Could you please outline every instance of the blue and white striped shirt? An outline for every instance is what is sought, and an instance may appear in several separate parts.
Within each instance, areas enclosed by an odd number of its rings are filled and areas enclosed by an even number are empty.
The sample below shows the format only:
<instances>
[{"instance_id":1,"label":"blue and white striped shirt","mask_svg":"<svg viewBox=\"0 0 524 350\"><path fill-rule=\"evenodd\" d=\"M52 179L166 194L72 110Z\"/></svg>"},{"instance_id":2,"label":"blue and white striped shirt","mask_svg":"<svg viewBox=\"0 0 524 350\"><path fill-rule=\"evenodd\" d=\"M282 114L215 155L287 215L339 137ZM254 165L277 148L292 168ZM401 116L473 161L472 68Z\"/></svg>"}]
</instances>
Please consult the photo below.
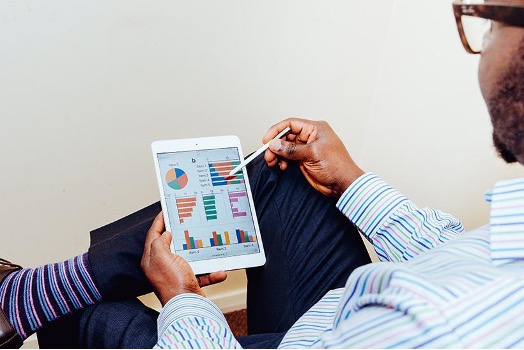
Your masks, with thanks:
<instances>
[{"instance_id":1,"label":"blue and white striped shirt","mask_svg":"<svg viewBox=\"0 0 524 350\"><path fill-rule=\"evenodd\" d=\"M487 198L491 205L491 216L489 225L463 234L463 225L451 216L430 208L419 208L374 174L369 173L362 176L348 188L336 205L362 232L372 243L381 261L358 268L350 276L345 287L330 291L292 326L280 344L282 348L318 347L350 348L495 348L524 347L524 178L498 182ZM233 336L220 310L211 301L196 295L186 294L175 297L165 305L158 322L158 347L207 348L218 347L235 348L240 346Z\"/></svg>"}]
</instances>

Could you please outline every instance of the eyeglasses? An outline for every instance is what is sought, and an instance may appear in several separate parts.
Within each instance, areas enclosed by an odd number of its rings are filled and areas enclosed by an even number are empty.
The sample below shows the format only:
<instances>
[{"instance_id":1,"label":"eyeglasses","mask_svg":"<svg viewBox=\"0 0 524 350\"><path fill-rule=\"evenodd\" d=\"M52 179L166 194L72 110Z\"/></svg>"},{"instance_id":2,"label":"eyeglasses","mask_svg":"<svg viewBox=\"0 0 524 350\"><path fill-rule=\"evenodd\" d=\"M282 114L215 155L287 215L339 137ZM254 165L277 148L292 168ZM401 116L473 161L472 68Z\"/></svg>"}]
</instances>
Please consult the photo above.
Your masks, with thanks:
<instances>
[{"instance_id":1,"label":"eyeglasses","mask_svg":"<svg viewBox=\"0 0 524 350\"><path fill-rule=\"evenodd\" d=\"M491 30L492 21L501 22L513 26L524 27L524 6L511 5L498 3L487 1L466 1L454 1L452 5L460 38L465 49L468 53L477 54L481 52L484 35Z\"/></svg>"}]
</instances>

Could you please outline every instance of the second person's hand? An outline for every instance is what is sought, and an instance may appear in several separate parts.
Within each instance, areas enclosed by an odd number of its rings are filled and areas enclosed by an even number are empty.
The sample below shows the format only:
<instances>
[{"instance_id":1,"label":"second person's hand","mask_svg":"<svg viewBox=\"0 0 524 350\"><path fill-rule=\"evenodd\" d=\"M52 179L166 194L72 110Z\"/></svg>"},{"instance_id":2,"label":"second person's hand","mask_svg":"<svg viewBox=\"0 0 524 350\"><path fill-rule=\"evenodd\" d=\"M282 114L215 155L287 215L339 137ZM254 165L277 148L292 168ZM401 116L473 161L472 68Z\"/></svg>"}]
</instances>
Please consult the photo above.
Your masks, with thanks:
<instances>
[{"instance_id":1,"label":"second person's hand","mask_svg":"<svg viewBox=\"0 0 524 350\"><path fill-rule=\"evenodd\" d=\"M274 166L278 164L281 170L285 170L287 166L287 160L294 160L299 162L299 167L310 184L322 194L332 197L339 197L349 186L355 180L364 173L353 160L341 140L327 123L323 121L314 121L296 118L290 118L276 124L269 129L262 141L266 143L276 136L280 131L289 126L291 130L284 139L272 141L264 156L268 166Z\"/></svg>"}]
</instances>

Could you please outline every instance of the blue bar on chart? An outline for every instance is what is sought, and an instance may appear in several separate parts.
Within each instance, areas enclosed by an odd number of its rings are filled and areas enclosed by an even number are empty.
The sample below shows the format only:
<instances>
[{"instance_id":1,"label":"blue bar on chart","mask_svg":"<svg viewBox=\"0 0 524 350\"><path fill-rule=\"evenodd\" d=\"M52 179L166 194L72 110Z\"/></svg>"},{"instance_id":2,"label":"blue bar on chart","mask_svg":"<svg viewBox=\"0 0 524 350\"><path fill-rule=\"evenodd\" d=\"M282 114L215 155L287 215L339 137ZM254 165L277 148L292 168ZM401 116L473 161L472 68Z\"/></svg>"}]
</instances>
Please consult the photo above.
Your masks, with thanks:
<instances>
[{"instance_id":1,"label":"blue bar on chart","mask_svg":"<svg viewBox=\"0 0 524 350\"><path fill-rule=\"evenodd\" d=\"M197 239L190 235L189 230L184 230L184 234L185 242L182 246L184 250L197 249L202 248L224 246L233 244L242 243L256 242L257 240L255 235L251 235L246 231L239 229L235 229L236 238L237 242L234 241L235 237L234 236L230 236L229 231L225 231L221 234L219 234L215 231L212 232L212 237L209 238L209 245L204 245L204 239L207 243L207 238L201 239Z\"/></svg>"},{"instance_id":2,"label":"blue bar on chart","mask_svg":"<svg viewBox=\"0 0 524 350\"><path fill-rule=\"evenodd\" d=\"M228 231L226 231L222 234L217 234L216 231L213 231L213 236L214 237L210 238L210 243L211 247L227 245L231 245L230 237Z\"/></svg>"},{"instance_id":3,"label":"blue bar on chart","mask_svg":"<svg viewBox=\"0 0 524 350\"><path fill-rule=\"evenodd\" d=\"M232 212L233 216L233 218L243 217L247 216L247 212L241 210L241 208L240 201L243 197L246 202L247 200L247 194L244 190L239 192L229 192L228 194Z\"/></svg>"},{"instance_id":4,"label":"blue bar on chart","mask_svg":"<svg viewBox=\"0 0 524 350\"><path fill-rule=\"evenodd\" d=\"M186 230L184 230L184 234L186 243L184 244L183 245L183 250L188 250L192 249L203 248L203 243L201 239L197 240L190 236L188 231Z\"/></svg>"},{"instance_id":5,"label":"blue bar on chart","mask_svg":"<svg viewBox=\"0 0 524 350\"><path fill-rule=\"evenodd\" d=\"M234 160L230 161L223 161L209 162L208 164L211 177L211 181L213 186L221 186L239 184L244 183L243 177L243 173L239 172L235 175L229 176L229 172L235 168L236 166L240 164L240 160Z\"/></svg>"},{"instance_id":6,"label":"blue bar on chart","mask_svg":"<svg viewBox=\"0 0 524 350\"><path fill-rule=\"evenodd\" d=\"M236 234L238 242L238 243L255 242L256 242L256 236L254 235L249 235L247 231L236 229Z\"/></svg>"}]
</instances>

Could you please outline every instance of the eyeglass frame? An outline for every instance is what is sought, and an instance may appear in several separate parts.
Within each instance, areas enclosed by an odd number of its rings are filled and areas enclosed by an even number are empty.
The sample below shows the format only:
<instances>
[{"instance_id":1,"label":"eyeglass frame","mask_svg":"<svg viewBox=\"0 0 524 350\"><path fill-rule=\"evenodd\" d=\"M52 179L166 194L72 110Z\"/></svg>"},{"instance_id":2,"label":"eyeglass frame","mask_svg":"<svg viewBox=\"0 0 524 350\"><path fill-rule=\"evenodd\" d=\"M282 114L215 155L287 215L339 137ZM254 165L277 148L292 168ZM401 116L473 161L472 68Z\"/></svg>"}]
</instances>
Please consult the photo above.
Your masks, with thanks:
<instances>
[{"instance_id":1,"label":"eyeglass frame","mask_svg":"<svg viewBox=\"0 0 524 350\"><path fill-rule=\"evenodd\" d=\"M481 4L470 4L466 3L462 0L457 0L452 3L455 18L460 38L465 50L469 53L474 54L478 54L482 51L475 51L470 46L464 31L461 16L469 16L483 18L507 24L513 26L524 27L524 6L512 5L489 2L485 2Z\"/></svg>"}]
</instances>

